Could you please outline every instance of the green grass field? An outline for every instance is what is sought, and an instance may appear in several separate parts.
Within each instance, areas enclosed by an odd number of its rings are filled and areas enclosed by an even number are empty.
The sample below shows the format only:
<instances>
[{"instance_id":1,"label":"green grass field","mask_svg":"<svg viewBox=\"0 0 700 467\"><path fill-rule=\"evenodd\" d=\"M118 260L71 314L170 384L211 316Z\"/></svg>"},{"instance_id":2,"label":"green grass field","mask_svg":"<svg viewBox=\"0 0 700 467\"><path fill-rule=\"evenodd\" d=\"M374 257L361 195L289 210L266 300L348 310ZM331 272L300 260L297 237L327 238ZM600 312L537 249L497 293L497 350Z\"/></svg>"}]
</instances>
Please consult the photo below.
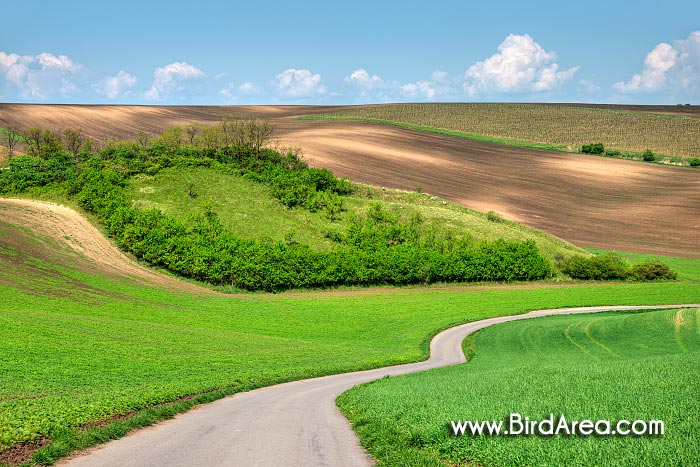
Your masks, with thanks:
<instances>
[{"instance_id":1,"label":"green grass field","mask_svg":"<svg viewBox=\"0 0 700 467\"><path fill-rule=\"evenodd\" d=\"M18 443L50 438L55 443L38 452L36 460L48 461L67 454L73 449L101 442L188 406L234 392L293 379L418 360L427 356L429 338L440 329L462 322L542 308L568 306L700 302L700 288L696 281L605 285L591 284L527 286L365 289L323 293L313 292L277 295L203 296L170 292L77 269L82 259L59 248L53 239L34 236L25 229L0 222L0 238L25 242L22 249L0 240L0 374L12 376L0 378L0 452ZM147 408L152 408L130 421L80 431L84 427ZM157 406L183 397L214 392L164 409Z\"/></svg>"},{"instance_id":2,"label":"green grass field","mask_svg":"<svg viewBox=\"0 0 700 467\"><path fill-rule=\"evenodd\" d=\"M294 232L293 239L319 250L328 250L334 247L334 243L326 237L326 232L346 229L353 214L365 213L372 203L380 202L385 208L405 219L409 219L418 212L426 224L442 230L451 230L459 236L470 235L479 240L494 240L498 238L517 240L534 239L545 256L551 259L557 254L569 254L581 251L567 243L536 230L510 221L495 222L489 221L486 214L472 210L424 193L404 192L360 185L355 195L343 197L345 211L331 222L323 212L313 213L301 208L288 209L273 198L269 187L235 175L228 175L209 168L191 168L187 169L165 169L154 176L140 175L130 183L130 191L138 206L146 208L156 208L185 222L194 214L203 214L208 205L216 212L224 225L237 235L246 238L268 237L281 242L290 231ZM195 197L189 195L189 184L192 184Z\"/></svg>"},{"instance_id":3,"label":"green grass field","mask_svg":"<svg viewBox=\"0 0 700 467\"><path fill-rule=\"evenodd\" d=\"M683 158L700 158L700 119L693 117L549 104L513 104L491 103L441 104L398 104L363 106L308 118L343 120L347 119L390 124L402 127L446 134L454 136L531 148L576 152L584 144L602 142L607 149L615 149L634 157L648 149L657 154L666 156L667 162L682 164Z\"/></svg>"},{"instance_id":4,"label":"green grass field","mask_svg":"<svg viewBox=\"0 0 700 467\"><path fill-rule=\"evenodd\" d=\"M548 317L503 324L479 331L471 343L474 354L470 363L427 372L382 380L352 389L338 399L339 406L352 421L365 446L386 466L688 466L700 464L700 439L696 424L700 414L700 309L618 312L590 315ZM553 413L555 418L564 413L568 420L664 420L666 430L663 436L598 437L536 436L490 437L452 436L447 425L453 420L502 420L510 413L519 413L538 421Z\"/></svg>"}]
</instances>

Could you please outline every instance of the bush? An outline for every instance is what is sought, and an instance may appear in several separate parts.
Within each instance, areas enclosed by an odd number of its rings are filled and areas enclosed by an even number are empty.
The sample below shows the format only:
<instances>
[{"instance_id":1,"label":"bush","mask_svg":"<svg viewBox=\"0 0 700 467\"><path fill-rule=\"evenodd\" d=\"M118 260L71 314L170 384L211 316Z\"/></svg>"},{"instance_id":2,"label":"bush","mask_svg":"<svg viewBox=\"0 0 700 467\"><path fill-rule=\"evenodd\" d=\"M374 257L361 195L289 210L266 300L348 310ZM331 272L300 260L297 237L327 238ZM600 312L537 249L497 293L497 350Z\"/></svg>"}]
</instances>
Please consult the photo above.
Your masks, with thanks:
<instances>
[{"instance_id":1,"label":"bush","mask_svg":"<svg viewBox=\"0 0 700 467\"><path fill-rule=\"evenodd\" d=\"M677 275L669 266L662 262L657 260L653 260L637 264L632 267L632 274L635 279L640 280L672 280L676 279Z\"/></svg>"},{"instance_id":2,"label":"bush","mask_svg":"<svg viewBox=\"0 0 700 467\"><path fill-rule=\"evenodd\" d=\"M692 158L688 160L690 166L693 167L700 167L700 158Z\"/></svg>"},{"instance_id":3,"label":"bush","mask_svg":"<svg viewBox=\"0 0 700 467\"><path fill-rule=\"evenodd\" d=\"M575 279L594 280L603 280L626 279L630 277L631 273L628 266L620 256L613 254L607 254L600 256L586 257L579 255L570 257L562 261L562 272Z\"/></svg>"},{"instance_id":4,"label":"bush","mask_svg":"<svg viewBox=\"0 0 700 467\"><path fill-rule=\"evenodd\" d=\"M615 149L611 149L606 151L606 155L613 157L617 157L622 155L621 151Z\"/></svg>"},{"instance_id":5,"label":"bush","mask_svg":"<svg viewBox=\"0 0 700 467\"><path fill-rule=\"evenodd\" d=\"M499 214L494 211L489 211L486 216L488 221L496 223L500 223L504 222L504 220Z\"/></svg>"},{"instance_id":6,"label":"bush","mask_svg":"<svg viewBox=\"0 0 700 467\"><path fill-rule=\"evenodd\" d=\"M647 149L642 155L643 160L648 162L652 162L656 160L656 156L655 155L651 150Z\"/></svg>"},{"instance_id":7,"label":"bush","mask_svg":"<svg viewBox=\"0 0 700 467\"><path fill-rule=\"evenodd\" d=\"M593 143L595 144L591 144L583 145L581 148L581 153L587 154L598 155L602 155L605 151L603 143Z\"/></svg>"}]
</instances>

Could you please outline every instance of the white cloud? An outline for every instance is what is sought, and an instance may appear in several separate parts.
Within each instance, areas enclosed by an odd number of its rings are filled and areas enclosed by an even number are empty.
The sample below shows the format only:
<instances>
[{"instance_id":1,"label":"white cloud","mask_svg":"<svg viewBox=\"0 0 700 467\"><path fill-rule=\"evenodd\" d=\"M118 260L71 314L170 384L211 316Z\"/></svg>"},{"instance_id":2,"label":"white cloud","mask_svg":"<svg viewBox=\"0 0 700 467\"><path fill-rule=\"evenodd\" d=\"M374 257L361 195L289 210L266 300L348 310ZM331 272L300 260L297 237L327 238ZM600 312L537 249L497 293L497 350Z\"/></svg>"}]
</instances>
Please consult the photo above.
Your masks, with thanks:
<instances>
[{"instance_id":1,"label":"white cloud","mask_svg":"<svg viewBox=\"0 0 700 467\"><path fill-rule=\"evenodd\" d=\"M364 69L361 68L356 70L343 80L347 83L353 85L363 90L369 91L384 88L386 85L382 78L376 75L371 75Z\"/></svg>"},{"instance_id":2,"label":"white cloud","mask_svg":"<svg viewBox=\"0 0 700 467\"><path fill-rule=\"evenodd\" d=\"M251 82L245 82L238 87L238 91L243 94L250 95L260 94L262 92L261 91L260 87Z\"/></svg>"},{"instance_id":3,"label":"white cloud","mask_svg":"<svg viewBox=\"0 0 700 467\"><path fill-rule=\"evenodd\" d=\"M439 70L434 71L429 80L422 80L411 83L402 83L395 81L386 81L377 75L373 75L361 68L356 70L344 79L345 83L352 87L357 93L361 101L386 101L406 99L421 100L434 100L442 96L453 94L454 89L449 80L447 73Z\"/></svg>"},{"instance_id":4,"label":"white cloud","mask_svg":"<svg viewBox=\"0 0 700 467\"><path fill-rule=\"evenodd\" d=\"M464 90L472 96L482 93L541 92L554 90L573 77L580 67L574 67L567 70L560 71L559 66L555 61L557 57L555 53L546 51L528 35L520 35L510 34L498 47L498 52L485 60L480 61L469 67L465 74Z\"/></svg>"},{"instance_id":5,"label":"white cloud","mask_svg":"<svg viewBox=\"0 0 700 467\"><path fill-rule=\"evenodd\" d=\"M206 74L201 70L185 62L175 62L165 66L157 68L154 73L154 78L153 85L144 95L147 99L154 100L161 100L173 94L186 92L189 85L198 80L206 77Z\"/></svg>"},{"instance_id":6,"label":"white cloud","mask_svg":"<svg viewBox=\"0 0 700 467\"><path fill-rule=\"evenodd\" d=\"M116 76L108 76L93 85L95 90L111 99L113 99L122 94L127 93L129 89L135 85L137 81L135 77L128 73L120 69Z\"/></svg>"},{"instance_id":7,"label":"white cloud","mask_svg":"<svg viewBox=\"0 0 700 467\"><path fill-rule=\"evenodd\" d=\"M628 82L617 82L613 86L616 90L625 93L636 93L670 91L687 95L695 95L700 94L700 31L695 31L690 34L687 39L674 41L673 45L666 43L660 43L651 51L646 56L641 72L633 75Z\"/></svg>"},{"instance_id":8,"label":"white cloud","mask_svg":"<svg viewBox=\"0 0 700 467\"><path fill-rule=\"evenodd\" d=\"M219 92L219 94L223 95L226 99L231 100L235 100L236 98L235 89L235 85L233 82L229 82L224 85L224 86Z\"/></svg>"},{"instance_id":9,"label":"white cloud","mask_svg":"<svg viewBox=\"0 0 700 467\"><path fill-rule=\"evenodd\" d=\"M289 69L277 75L275 85L280 94L286 97L297 98L311 97L326 94L326 88L322 83L321 76L306 69Z\"/></svg>"},{"instance_id":10,"label":"white cloud","mask_svg":"<svg viewBox=\"0 0 700 467\"><path fill-rule=\"evenodd\" d=\"M580 92L588 94L592 94L596 93L600 91L600 87L593 82L585 79L580 79L578 83L577 90Z\"/></svg>"},{"instance_id":11,"label":"white cloud","mask_svg":"<svg viewBox=\"0 0 700 467\"><path fill-rule=\"evenodd\" d=\"M34 56L22 56L0 52L0 72L6 82L17 88L22 96L42 99L57 94L66 96L76 93L79 89L78 81L82 81L84 72L83 67L64 55L55 56L49 53L44 53Z\"/></svg>"},{"instance_id":12,"label":"white cloud","mask_svg":"<svg viewBox=\"0 0 700 467\"><path fill-rule=\"evenodd\" d=\"M429 100L435 99L435 89L431 86L431 82L427 81L417 81L419 82L401 85L401 90L405 96L413 98L423 95L422 96Z\"/></svg>"}]
</instances>

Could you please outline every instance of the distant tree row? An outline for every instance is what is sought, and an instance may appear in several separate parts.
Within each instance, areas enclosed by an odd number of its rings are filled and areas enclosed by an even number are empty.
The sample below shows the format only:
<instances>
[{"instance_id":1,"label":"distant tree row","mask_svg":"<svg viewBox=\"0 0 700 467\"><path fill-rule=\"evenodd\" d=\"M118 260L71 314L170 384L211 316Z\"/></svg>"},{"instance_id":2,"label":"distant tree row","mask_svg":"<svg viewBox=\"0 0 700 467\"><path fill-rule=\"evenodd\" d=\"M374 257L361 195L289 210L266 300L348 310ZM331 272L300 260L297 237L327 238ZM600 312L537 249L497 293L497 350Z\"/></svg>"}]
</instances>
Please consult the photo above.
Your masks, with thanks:
<instances>
[{"instance_id":1,"label":"distant tree row","mask_svg":"<svg viewBox=\"0 0 700 467\"><path fill-rule=\"evenodd\" d=\"M251 118L228 118L211 125L193 123L187 124L184 128L176 125L168 128L160 135L154 138L150 138L142 132L135 136L135 142L144 147L151 145L159 145L168 150L174 150L184 146L213 150L222 147L238 147L247 146L258 152L271 142L274 129L270 121Z\"/></svg>"},{"instance_id":2,"label":"distant tree row","mask_svg":"<svg viewBox=\"0 0 700 467\"><path fill-rule=\"evenodd\" d=\"M240 118L230 117L212 125L190 123L185 126L171 126L161 134L153 137L139 131L131 141L144 148L154 145L160 146L167 151L174 151L184 146L213 150L222 147L249 147L255 152L259 152L271 143L274 129L270 121L251 118ZM25 151L28 155L45 159L56 152L63 151L75 156L84 153L93 153L102 149L101 144L85 135L81 129L67 128L61 131L37 128L32 128L22 131L15 128L10 128L4 131L2 142L7 148L8 155L12 157L19 143L24 143ZM125 141L107 141L105 146L123 145Z\"/></svg>"}]
</instances>

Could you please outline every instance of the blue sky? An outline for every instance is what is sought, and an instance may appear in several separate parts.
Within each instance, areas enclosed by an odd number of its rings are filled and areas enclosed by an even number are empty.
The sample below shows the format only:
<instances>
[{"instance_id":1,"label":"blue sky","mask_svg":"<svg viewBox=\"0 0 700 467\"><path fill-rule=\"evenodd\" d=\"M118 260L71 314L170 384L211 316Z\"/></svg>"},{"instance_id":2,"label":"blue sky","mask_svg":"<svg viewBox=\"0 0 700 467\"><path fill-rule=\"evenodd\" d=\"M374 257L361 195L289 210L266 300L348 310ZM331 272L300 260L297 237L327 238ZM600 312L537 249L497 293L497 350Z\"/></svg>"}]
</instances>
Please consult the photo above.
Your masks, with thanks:
<instances>
[{"instance_id":1,"label":"blue sky","mask_svg":"<svg viewBox=\"0 0 700 467\"><path fill-rule=\"evenodd\" d=\"M130 0L109 3L73 0L56 2L27 0L4 3L0 36L0 102L187 104L341 104L384 102L463 101L511 101L700 104L700 1L591 1L583 2L461 1L403 2L357 1L340 3L325 1L281 2L276 0L239 2L204 0L194 2Z\"/></svg>"}]
</instances>

